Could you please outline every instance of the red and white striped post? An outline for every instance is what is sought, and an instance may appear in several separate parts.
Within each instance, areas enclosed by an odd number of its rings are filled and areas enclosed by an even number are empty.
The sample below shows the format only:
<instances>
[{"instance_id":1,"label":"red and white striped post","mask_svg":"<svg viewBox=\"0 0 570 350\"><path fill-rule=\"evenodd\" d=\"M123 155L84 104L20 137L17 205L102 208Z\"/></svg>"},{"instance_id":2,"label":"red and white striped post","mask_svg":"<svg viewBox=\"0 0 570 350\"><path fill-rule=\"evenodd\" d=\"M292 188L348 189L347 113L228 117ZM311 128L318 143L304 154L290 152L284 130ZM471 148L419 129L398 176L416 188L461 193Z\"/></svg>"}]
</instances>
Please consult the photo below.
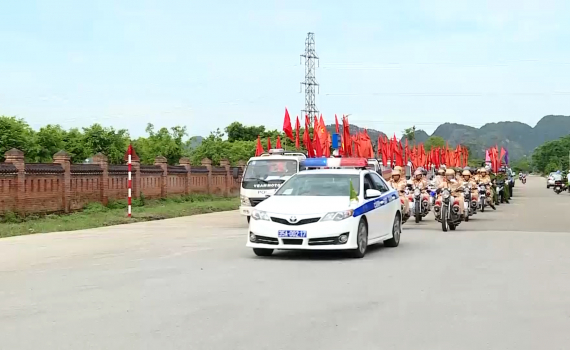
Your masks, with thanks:
<instances>
[{"instance_id":1,"label":"red and white striped post","mask_svg":"<svg viewBox=\"0 0 570 350\"><path fill-rule=\"evenodd\" d=\"M131 215L131 205L132 185L132 172L131 174L132 166L132 145L130 145L129 144L127 154L128 152L128 158L127 162L128 166L128 216L130 219Z\"/></svg>"}]
</instances>

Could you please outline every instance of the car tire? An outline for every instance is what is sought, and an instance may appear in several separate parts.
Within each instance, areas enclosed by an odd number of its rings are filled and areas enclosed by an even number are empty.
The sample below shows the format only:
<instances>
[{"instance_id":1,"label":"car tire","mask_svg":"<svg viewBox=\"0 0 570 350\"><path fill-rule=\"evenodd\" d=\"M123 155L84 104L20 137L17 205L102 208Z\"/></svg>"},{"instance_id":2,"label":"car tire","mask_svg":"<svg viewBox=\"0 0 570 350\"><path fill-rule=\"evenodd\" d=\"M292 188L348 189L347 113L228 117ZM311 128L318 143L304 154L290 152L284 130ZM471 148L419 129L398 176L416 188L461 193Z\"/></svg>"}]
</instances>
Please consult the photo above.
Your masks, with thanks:
<instances>
[{"instance_id":1,"label":"car tire","mask_svg":"<svg viewBox=\"0 0 570 350\"><path fill-rule=\"evenodd\" d=\"M368 229L366 221L362 218L359 223L357 231L357 238L356 236L357 244L357 249L352 250L350 254L352 258L363 258L366 254L368 243Z\"/></svg>"},{"instance_id":2,"label":"car tire","mask_svg":"<svg viewBox=\"0 0 570 350\"><path fill-rule=\"evenodd\" d=\"M401 227L402 229L401 221L399 213L397 213L394 220L392 231L393 237L390 239L384 241L384 246L394 248L399 246L401 235Z\"/></svg>"},{"instance_id":3,"label":"car tire","mask_svg":"<svg viewBox=\"0 0 570 350\"><path fill-rule=\"evenodd\" d=\"M271 256L272 255L274 250L273 249L257 248L253 248L255 255L263 257Z\"/></svg>"}]
</instances>

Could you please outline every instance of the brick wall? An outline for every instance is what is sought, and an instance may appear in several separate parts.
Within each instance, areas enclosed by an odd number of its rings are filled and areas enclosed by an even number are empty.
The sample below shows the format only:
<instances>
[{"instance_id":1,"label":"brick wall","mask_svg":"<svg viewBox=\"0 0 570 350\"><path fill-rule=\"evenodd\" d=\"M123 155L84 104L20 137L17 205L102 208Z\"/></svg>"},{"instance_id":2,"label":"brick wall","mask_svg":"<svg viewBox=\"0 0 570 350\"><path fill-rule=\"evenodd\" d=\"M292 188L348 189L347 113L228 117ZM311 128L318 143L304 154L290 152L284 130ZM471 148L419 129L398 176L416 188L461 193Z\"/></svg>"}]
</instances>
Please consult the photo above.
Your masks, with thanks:
<instances>
[{"instance_id":1,"label":"brick wall","mask_svg":"<svg viewBox=\"0 0 570 350\"><path fill-rule=\"evenodd\" d=\"M24 163L24 154L15 148L5 153L6 163L0 163L0 214L11 211L21 214L67 212L82 209L87 203L95 202L107 203L111 200L127 199L128 165L110 165L104 155L98 154L93 159L93 164L71 164L69 155L63 150L54 155L54 163ZM226 160L221 161L220 167L212 167L210 159L204 159L201 166L191 166L188 158L181 158L180 165L168 166L164 157L157 157L154 165L141 165L135 153L132 159L133 198L138 198L142 194L147 198L160 198L165 196L198 193L232 196L238 196L243 166L238 167L238 178L232 177L233 169Z\"/></svg>"}]
</instances>

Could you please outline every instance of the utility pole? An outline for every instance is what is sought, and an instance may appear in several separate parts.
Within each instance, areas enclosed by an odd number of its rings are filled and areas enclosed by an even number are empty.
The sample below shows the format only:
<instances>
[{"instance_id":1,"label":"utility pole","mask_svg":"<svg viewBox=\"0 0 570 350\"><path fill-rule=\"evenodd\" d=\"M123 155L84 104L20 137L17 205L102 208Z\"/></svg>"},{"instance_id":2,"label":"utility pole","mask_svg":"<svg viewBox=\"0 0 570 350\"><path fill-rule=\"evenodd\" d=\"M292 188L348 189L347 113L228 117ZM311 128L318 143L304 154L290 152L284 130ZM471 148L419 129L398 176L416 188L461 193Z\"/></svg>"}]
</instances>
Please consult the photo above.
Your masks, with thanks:
<instances>
[{"instance_id":1,"label":"utility pole","mask_svg":"<svg viewBox=\"0 0 570 350\"><path fill-rule=\"evenodd\" d=\"M318 57L315 50L315 44L314 33L308 32L305 43L305 53L300 56L305 59L305 81L300 83L305 86L305 109L302 111L302 115L307 115L311 118L319 114L315 101L316 100L315 95L319 88L319 84L317 83L315 75L316 71L315 62L318 64ZM302 86L301 86L301 93L303 88Z\"/></svg>"}]
</instances>

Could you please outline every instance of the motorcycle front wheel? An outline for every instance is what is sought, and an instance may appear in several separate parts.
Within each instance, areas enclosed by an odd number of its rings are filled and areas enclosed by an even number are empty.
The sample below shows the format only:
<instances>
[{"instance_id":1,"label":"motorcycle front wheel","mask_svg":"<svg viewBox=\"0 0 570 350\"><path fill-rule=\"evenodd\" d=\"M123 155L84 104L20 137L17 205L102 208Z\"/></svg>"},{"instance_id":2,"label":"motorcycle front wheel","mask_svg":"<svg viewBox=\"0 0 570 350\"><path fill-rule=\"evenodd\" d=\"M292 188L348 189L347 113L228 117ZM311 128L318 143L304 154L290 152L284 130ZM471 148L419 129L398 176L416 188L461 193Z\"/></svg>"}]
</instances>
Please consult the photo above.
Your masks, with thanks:
<instances>
[{"instance_id":1,"label":"motorcycle front wheel","mask_svg":"<svg viewBox=\"0 0 570 350\"><path fill-rule=\"evenodd\" d=\"M441 211L441 216L442 230L443 232L447 232L449 228L449 225L447 217L447 207L444 205L443 204Z\"/></svg>"}]
</instances>

